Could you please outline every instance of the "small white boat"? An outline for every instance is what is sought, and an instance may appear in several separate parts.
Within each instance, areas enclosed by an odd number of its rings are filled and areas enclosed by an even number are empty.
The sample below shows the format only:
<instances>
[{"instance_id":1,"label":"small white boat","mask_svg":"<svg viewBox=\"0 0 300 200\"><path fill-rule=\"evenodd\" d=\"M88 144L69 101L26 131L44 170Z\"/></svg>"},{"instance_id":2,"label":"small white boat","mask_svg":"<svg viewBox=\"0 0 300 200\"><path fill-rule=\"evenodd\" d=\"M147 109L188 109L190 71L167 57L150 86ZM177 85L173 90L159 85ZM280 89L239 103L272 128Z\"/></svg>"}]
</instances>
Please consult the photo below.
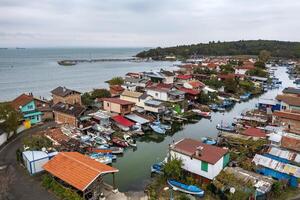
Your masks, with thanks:
<instances>
[{"instance_id":1,"label":"small white boat","mask_svg":"<svg viewBox=\"0 0 300 200\"><path fill-rule=\"evenodd\" d=\"M126 142L131 146L136 147L137 146L136 142L130 135L126 134L124 134L123 137Z\"/></svg>"},{"instance_id":2,"label":"small white boat","mask_svg":"<svg viewBox=\"0 0 300 200\"><path fill-rule=\"evenodd\" d=\"M95 160L104 164L111 164L112 162L112 158L111 158L107 156L102 156L104 157L100 157L96 159Z\"/></svg>"},{"instance_id":3,"label":"small white boat","mask_svg":"<svg viewBox=\"0 0 300 200\"><path fill-rule=\"evenodd\" d=\"M193 109L192 112L193 112L199 115L199 116L206 117L211 117L211 113L209 112L205 112L198 109Z\"/></svg>"}]
</instances>

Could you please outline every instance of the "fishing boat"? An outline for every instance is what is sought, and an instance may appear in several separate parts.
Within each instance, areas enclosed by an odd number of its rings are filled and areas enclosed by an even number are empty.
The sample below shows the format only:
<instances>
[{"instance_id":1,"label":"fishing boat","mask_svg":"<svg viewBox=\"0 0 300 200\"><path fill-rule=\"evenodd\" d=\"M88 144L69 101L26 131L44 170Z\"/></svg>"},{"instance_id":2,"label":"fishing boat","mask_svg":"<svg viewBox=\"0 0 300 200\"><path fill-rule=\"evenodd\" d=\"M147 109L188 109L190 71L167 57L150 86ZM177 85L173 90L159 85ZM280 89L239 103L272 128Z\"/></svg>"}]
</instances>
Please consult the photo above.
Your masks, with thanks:
<instances>
[{"instance_id":1,"label":"fishing boat","mask_svg":"<svg viewBox=\"0 0 300 200\"><path fill-rule=\"evenodd\" d=\"M136 142L130 135L126 134L124 134L123 137L126 142L131 146L136 147L137 146Z\"/></svg>"},{"instance_id":2,"label":"fishing boat","mask_svg":"<svg viewBox=\"0 0 300 200\"><path fill-rule=\"evenodd\" d=\"M162 124L159 120L159 119L155 121L154 120L153 124L161 127L162 129L169 130L171 129L171 126L166 124Z\"/></svg>"},{"instance_id":3,"label":"fishing boat","mask_svg":"<svg viewBox=\"0 0 300 200\"><path fill-rule=\"evenodd\" d=\"M221 124L217 124L216 128L221 131L234 132L236 131L234 130L236 130L234 126Z\"/></svg>"},{"instance_id":4,"label":"fishing boat","mask_svg":"<svg viewBox=\"0 0 300 200\"><path fill-rule=\"evenodd\" d=\"M199 197L203 197L204 195L204 191L198 187L194 185L187 185L182 183L175 180L170 179L166 181L168 182L168 184L175 190L176 190L189 194L195 195Z\"/></svg>"},{"instance_id":5,"label":"fishing boat","mask_svg":"<svg viewBox=\"0 0 300 200\"><path fill-rule=\"evenodd\" d=\"M210 116L211 118L211 113L209 112L205 112L198 109L192 109L192 113L193 112L200 116L209 118Z\"/></svg>"},{"instance_id":6,"label":"fishing boat","mask_svg":"<svg viewBox=\"0 0 300 200\"><path fill-rule=\"evenodd\" d=\"M201 139L203 143L211 145L216 145L217 143L217 141L215 139L207 137L202 137Z\"/></svg>"},{"instance_id":7,"label":"fishing boat","mask_svg":"<svg viewBox=\"0 0 300 200\"><path fill-rule=\"evenodd\" d=\"M120 147L114 147L116 146L109 147L109 145L99 145L101 146L97 146L97 148L93 148L92 151L93 152L104 153L106 152L114 154L122 154L124 152L124 148Z\"/></svg>"},{"instance_id":8,"label":"fishing boat","mask_svg":"<svg viewBox=\"0 0 300 200\"><path fill-rule=\"evenodd\" d=\"M217 111L224 112L226 109L224 107L220 106L218 106L217 109Z\"/></svg>"},{"instance_id":9,"label":"fishing boat","mask_svg":"<svg viewBox=\"0 0 300 200\"><path fill-rule=\"evenodd\" d=\"M110 156L105 154L99 153L93 153L89 155L90 157L91 158L95 160L104 164L108 164L112 163L113 157Z\"/></svg>"},{"instance_id":10,"label":"fishing boat","mask_svg":"<svg viewBox=\"0 0 300 200\"><path fill-rule=\"evenodd\" d=\"M128 147L129 146L127 142L117 137L113 137L111 141L112 141L112 143L120 147Z\"/></svg>"},{"instance_id":11,"label":"fishing boat","mask_svg":"<svg viewBox=\"0 0 300 200\"><path fill-rule=\"evenodd\" d=\"M209 107L211 110L216 111L218 110L218 105L216 104L210 104Z\"/></svg>"},{"instance_id":12,"label":"fishing boat","mask_svg":"<svg viewBox=\"0 0 300 200\"><path fill-rule=\"evenodd\" d=\"M165 134L166 132L166 130L157 125L153 124L150 124L151 129L155 132L161 134Z\"/></svg>"}]
</instances>

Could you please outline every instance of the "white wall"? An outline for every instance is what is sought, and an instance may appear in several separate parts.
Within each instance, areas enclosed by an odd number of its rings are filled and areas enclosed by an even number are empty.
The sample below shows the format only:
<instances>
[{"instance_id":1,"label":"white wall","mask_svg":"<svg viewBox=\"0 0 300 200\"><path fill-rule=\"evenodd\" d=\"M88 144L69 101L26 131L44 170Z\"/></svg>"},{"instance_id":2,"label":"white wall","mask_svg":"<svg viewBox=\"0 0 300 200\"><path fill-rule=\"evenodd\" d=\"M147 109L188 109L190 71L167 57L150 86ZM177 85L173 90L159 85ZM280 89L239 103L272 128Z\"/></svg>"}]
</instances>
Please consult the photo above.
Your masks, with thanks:
<instances>
[{"instance_id":1,"label":"white wall","mask_svg":"<svg viewBox=\"0 0 300 200\"><path fill-rule=\"evenodd\" d=\"M242 74L242 75L246 74L247 70L248 69L235 69L235 74Z\"/></svg>"},{"instance_id":2,"label":"white wall","mask_svg":"<svg viewBox=\"0 0 300 200\"><path fill-rule=\"evenodd\" d=\"M156 91L154 90L147 89L147 94L151 96L155 99L157 100L168 101L168 96L167 92Z\"/></svg>"},{"instance_id":3,"label":"white wall","mask_svg":"<svg viewBox=\"0 0 300 200\"><path fill-rule=\"evenodd\" d=\"M30 174L34 174L45 170L41 167L49 161L49 158L47 157L41 159L36 161L32 161L31 164L23 154L23 158L25 166ZM31 170L30 167L30 163L31 165Z\"/></svg>"},{"instance_id":4,"label":"white wall","mask_svg":"<svg viewBox=\"0 0 300 200\"><path fill-rule=\"evenodd\" d=\"M6 133L4 133L0 135L0 146L7 141L8 134Z\"/></svg>"},{"instance_id":5,"label":"white wall","mask_svg":"<svg viewBox=\"0 0 300 200\"><path fill-rule=\"evenodd\" d=\"M166 84L170 84L174 83L174 76L168 76L170 77L165 77L164 81L162 81Z\"/></svg>"},{"instance_id":6,"label":"white wall","mask_svg":"<svg viewBox=\"0 0 300 200\"><path fill-rule=\"evenodd\" d=\"M177 152L175 152L171 150L170 153L171 157L175 157L182 160L183 162L183 167L181 167L185 170L201 176L207 178L211 180L213 179L222 171L223 167L223 157L216 163L213 165L209 163L208 164L208 171L206 172L201 170L201 161L197 159L193 158L192 160L190 156L188 156L184 155Z\"/></svg>"}]
</instances>

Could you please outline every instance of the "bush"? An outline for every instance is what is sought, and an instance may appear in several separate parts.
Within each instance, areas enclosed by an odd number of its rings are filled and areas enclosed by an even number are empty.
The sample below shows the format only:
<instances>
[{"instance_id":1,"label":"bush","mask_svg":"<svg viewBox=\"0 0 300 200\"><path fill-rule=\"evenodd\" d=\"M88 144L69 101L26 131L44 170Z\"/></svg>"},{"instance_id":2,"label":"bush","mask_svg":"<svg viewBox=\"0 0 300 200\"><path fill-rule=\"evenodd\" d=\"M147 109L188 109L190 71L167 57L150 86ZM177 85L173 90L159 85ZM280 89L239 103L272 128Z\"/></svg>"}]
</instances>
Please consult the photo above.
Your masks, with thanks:
<instances>
[{"instance_id":1,"label":"bush","mask_svg":"<svg viewBox=\"0 0 300 200\"><path fill-rule=\"evenodd\" d=\"M267 77L267 72L259 68L257 68L249 70L245 73L248 75L252 76Z\"/></svg>"},{"instance_id":2,"label":"bush","mask_svg":"<svg viewBox=\"0 0 300 200\"><path fill-rule=\"evenodd\" d=\"M78 194L76 192L69 188L67 188L58 183L53 177L47 174L43 176L42 182L42 186L49 190L53 191L57 197L58 197L65 200L83 200L83 198Z\"/></svg>"},{"instance_id":3,"label":"bush","mask_svg":"<svg viewBox=\"0 0 300 200\"><path fill-rule=\"evenodd\" d=\"M175 158L173 158L173 159L169 161L165 164L163 168L164 176L168 179L172 179L181 180L183 176L183 173L181 168L182 166L182 160Z\"/></svg>"},{"instance_id":4,"label":"bush","mask_svg":"<svg viewBox=\"0 0 300 200\"><path fill-rule=\"evenodd\" d=\"M108 81L109 85L121 85L125 82L124 81L122 77L116 77L112 78L112 79Z\"/></svg>"},{"instance_id":5,"label":"bush","mask_svg":"<svg viewBox=\"0 0 300 200\"><path fill-rule=\"evenodd\" d=\"M247 92L252 92L255 88L255 86L253 82L245 80L246 81L239 81L239 84L240 88L241 88Z\"/></svg>"},{"instance_id":6,"label":"bush","mask_svg":"<svg viewBox=\"0 0 300 200\"><path fill-rule=\"evenodd\" d=\"M23 145L30 148L30 150L41 150L43 147L48 148L52 147L52 141L47 138L43 136L37 135L31 135L33 136L28 136L23 139Z\"/></svg>"}]
</instances>

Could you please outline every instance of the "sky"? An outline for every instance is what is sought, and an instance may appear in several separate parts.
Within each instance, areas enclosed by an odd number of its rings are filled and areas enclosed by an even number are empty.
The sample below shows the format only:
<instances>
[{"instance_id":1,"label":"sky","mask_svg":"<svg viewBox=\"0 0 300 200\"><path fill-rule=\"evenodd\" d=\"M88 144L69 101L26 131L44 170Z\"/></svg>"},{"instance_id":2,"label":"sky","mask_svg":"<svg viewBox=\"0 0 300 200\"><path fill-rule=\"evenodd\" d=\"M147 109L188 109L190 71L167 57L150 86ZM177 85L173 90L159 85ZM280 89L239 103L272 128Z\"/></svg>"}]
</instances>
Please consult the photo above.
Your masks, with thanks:
<instances>
[{"instance_id":1,"label":"sky","mask_svg":"<svg viewBox=\"0 0 300 200\"><path fill-rule=\"evenodd\" d=\"M0 0L0 47L155 47L159 46L164 47L185 44L199 43L211 41L228 41L258 39L266 39L290 41L300 41L300 0L294 0L29 0Z\"/></svg>"}]
</instances>

